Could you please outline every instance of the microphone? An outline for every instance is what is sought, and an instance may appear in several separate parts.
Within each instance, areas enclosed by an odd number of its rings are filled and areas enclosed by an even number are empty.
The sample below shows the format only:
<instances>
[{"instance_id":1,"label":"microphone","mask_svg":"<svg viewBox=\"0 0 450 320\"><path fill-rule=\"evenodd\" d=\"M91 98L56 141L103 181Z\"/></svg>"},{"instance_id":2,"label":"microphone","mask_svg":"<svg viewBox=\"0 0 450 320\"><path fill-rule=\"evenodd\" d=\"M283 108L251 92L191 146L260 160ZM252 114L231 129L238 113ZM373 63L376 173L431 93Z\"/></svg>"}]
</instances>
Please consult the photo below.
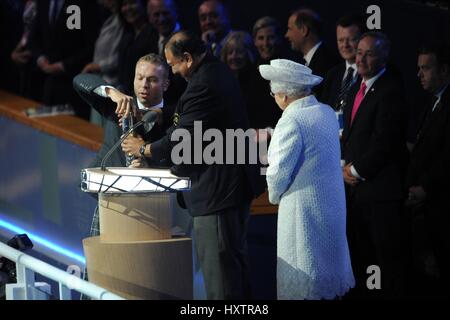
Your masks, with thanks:
<instances>
[{"instance_id":1,"label":"microphone","mask_svg":"<svg viewBox=\"0 0 450 320\"><path fill-rule=\"evenodd\" d=\"M123 117L122 120L122 134L126 134L129 130L133 125L133 117L131 113L128 113L130 114L126 117ZM132 156L125 155L126 163L126 167L130 166L130 165L132 161L136 157Z\"/></svg>"},{"instance_id":2,"label":"microphone","mask_svg":"<svg viewBox=\"0 0 450 320\"><path fill-rule=\"evenodd\" d=\"M116 142L107 153L102 160L101 165L101 170L104 171L106 170L105 166L106 160L108 160L113 152L117 149L117 147L121 145L121 144L135 129L144 124L148 124L148 128L146 128L147 132L151 130L153 127L157 119L157 113L153 111L147 111L143 116L141 120L135 124L123 135L121 139Z\"/></svg>"}]
</instances>

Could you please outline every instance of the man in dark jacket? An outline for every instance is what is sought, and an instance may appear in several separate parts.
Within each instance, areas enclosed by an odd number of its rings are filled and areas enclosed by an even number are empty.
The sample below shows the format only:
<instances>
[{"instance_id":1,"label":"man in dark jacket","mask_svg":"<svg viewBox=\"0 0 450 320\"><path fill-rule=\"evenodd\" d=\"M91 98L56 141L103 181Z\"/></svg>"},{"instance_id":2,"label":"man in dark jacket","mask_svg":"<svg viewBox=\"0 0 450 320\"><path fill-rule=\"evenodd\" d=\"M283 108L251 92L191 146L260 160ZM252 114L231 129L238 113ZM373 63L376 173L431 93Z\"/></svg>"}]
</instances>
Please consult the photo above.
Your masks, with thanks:
<instances>
[{"instance_id":1,"label":"man in dark jacket","mask_svg":"<svg viewBox=\"0 0 450 320\"><path fill-rule=\"evenodd\" d=\"M37 2L36 17L30 34L30 43L35 61L44 78L42 102L49 105L69 103L73 105L76 115L86 119L89 117L89 108L84 108L72 88L71 81L92 58L95 42L100 26L96 18L97 5L94 1L80 0L45 0ZM69 9L76 5L81 13L79 18L80 28L69 29L68 25L71 15Z\"/></svg>"},{"instance_id":2,"label":"man in dark jacket","mask_svg":"<svg viewBox=\"0 0 450 320\"><path fill-rule=\"evenodd\" d=\"M257 190L259 174L257 167L241 164L225 164L215 163L208 165L202 159L200 164L195 158L202 157L204 149L202 147L196 154L192 153L194 161L182 163L172 167L172 173L181 176L188 176L191 180L191 191L183 194L187 208L193 217L193 224L196 247L204 279L208 299L241 299L250 297L250 285L246 236L250 205L252 199L263 190ZM218 130L225 136L225 129L248 129L248 122L238 83L226 65L207 53L205 45L200 38L191 32L182 31L172 35L165 48L166 59L174 74L179 74L188 81L186 90L178 102L174 117L174 124L163 138L147 146L144 154L155 159L170 156L176 144L172 139L172 133L188 132L191 141L195 140L194 127L201 123L203 130L214 129Z\"/></svg>"},{"instance_id":3,"label":"man in dark jacket","mask_svg":"<svg viewBox=\"0 0 450 320\"><path fill-rule=\"evenodd\" d=\"M360 35L365 31L364 20L358 15L349 15L339 19L336 24L336 30L337 46L341 57L344 61L331 69L327 74L324 80L323 89L320 99L321 102L330 105L336 111L343 110L346 97L352 85L356 82L358 77L356 63L356 55L357 47Z\"/></svg>"},{"instance_id":4,"label":"man in dark jacket","mask_svg":"<svg viewBox=\"0 0 450 320\"><path fill-rule=\"evenodd\" d=\"M135 92L135 97L127 96L110 86L100 76L89 74L81 74L75 77L73 81L74 89L88 104L94 108L105 118L104 141L94 160L89 167L99 167L106 154L119 139L124 132L119 125L119 118L115 111L120 107L129 108L133 105L137 107L136 115L151 110L162 110L162 116L149 132L143 129L137 131L141 136L134 137L130 143L131 156L139 157L141 148L147 142L155 141L163 135L166 128L170 126L174 108L169 105L165 105L162 96L168 85L168 67L164 60L156 54L149 54L141 58L136 65L136 72L134 84ZM118 147L104 164L108 167L121 167L126 165L125 153ZM95 236L99 234L97 211L94 215L90 235ZM167 165L167 161L160 161L156 163L151 165Z\"/></svg>"},{"instance_id":5,"label":"man in dark jacket","mask_svg":"<svg viewBox=\"0 0 450 320\"><path fill-rule=\"evenodd\" d=\"M299 52L304 60L304 64L312 70L313 74L318 75L324 78L330 69L339 63L337 57L327 49L322 39L322 21L319 15L311 9L304 8L293 12L289 18L288 23L288 30L285 36L289 41L293 50ZM322 85L314 86L313 93L318 97L320 97L322 90Z\"/></svg>"},{"instance_id":6,"label":"man in dark jacket","mask_svg":"<svg viewBox=\"0 0 450 320\"><path fill-rule=\"evenodd\" d=\"M427 107L423 115L416 142L412 150L407 175L406 183L408 191L407 205L416 231L419 223L424 226L426 238L430 239L432 253L435 257L439 273L441 288L441 293L448 297L448 287L450 283L450 278L448 274L450 266L450 239L448 232L450 225L450 203L448 199L450 192L449 182L450 178L450 49L442 45L423 46L419 51L418 62L418 76L424 89L432 95L431 103ZM413 234L413 239L417 240L417 234Z\"/></svg>"},{"instance_id":7,"label":"man in dark jacket","mask_svg":"<svg viewBox=\"0 0 450 320\"><path fill-rule=\"evenodd\" d=\"M346 186L347 208L347 232L353 269L356 280L356 287L359 296L368 294L388 298L399 298L403 292L403 283L404 261L402 256L404 252L403 243L404 239L402 215L403 203L403 173L407 155L405 136L406 128L406 111L403 95L402 87L397 78L386 66L390 46L388 38L382 32L369 32L362 35L358 45L356 62L361 81L354 86L348 96L348 101L344 109L344 129L342 137L342 157L345 162L343 170ZM381 269L381 290L368 290L366 283L368 277L367 270L373 264Z\"/></svg>"}]
</instances>

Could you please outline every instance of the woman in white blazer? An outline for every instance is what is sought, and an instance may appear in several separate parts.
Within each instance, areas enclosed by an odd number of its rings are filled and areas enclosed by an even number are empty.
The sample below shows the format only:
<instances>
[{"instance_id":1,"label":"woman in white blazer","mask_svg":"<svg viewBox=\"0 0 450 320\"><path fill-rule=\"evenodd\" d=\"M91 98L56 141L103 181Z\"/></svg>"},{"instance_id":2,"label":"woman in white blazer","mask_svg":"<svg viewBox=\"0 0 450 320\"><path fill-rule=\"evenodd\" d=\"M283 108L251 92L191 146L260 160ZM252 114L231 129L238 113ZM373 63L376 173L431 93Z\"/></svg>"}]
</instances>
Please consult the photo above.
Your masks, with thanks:
<instances>
[{"instance_id":1,"label":"woman in white blazer","mask_svg":"<svg viewBox=\"0 0 450 320\"><path fill-rule=\"evenodd\" d=\"M269 165L266 175L270 203L279 204L277 235L277 299L333 299L343 296L355 283L352 269L346 235L346 209L343 177L340 164L339 127L333 108L319 102L310 94L311 88L320 83L322 78L312 74L310 69L303 65L284 59L271 60L271 64L258 67L263 78L271 81L271 94L283 112L282 116L275 127L268 152Z\"/></svg>"}]
</instances>

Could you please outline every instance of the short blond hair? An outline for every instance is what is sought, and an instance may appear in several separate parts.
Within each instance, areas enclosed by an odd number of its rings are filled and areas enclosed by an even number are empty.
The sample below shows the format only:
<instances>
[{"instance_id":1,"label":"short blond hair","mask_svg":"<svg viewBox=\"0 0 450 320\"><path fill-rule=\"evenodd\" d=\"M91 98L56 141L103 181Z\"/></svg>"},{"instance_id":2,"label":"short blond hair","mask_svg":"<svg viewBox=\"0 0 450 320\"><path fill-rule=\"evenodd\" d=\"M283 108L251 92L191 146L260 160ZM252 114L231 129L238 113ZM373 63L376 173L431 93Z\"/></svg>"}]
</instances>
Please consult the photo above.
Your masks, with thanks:
<instances>
[{"instance_id":1,"label":"short blond hair","mask_svg":"<svg viewBox=\"0 0 450 320\"><path fill-rule=\"evenodd\" d=\"M248 32L242 31L231 31L227 36L224 41L223 47L221 51L221 60L226 63L226 60L229 49L229 47L233 44L240 46L246 50L248 60L250 64L254 64L256 59L256 49L254 45L253 40L251 36Z\"/></svg>"},{"instance_id":2,"label":"short blond hair","mask_svg":"<svg viewBox=\"0 0 450 320\"><path fill-rule=\"evenodd\" d=\"M255 23L252 30L253 37L255 38L259 30L260 30L267 27L273 27L275 31L276 35L281 37L281 28L279 22L275 18L268 16L264 16L266 17L259 18Z\"/></svg>"},{"instance_id":3,"label":"short blond hair","mask_svg":"<svg viewBox=\"0 0 450 320\"><path fill-rule=\"evenodd\" d=\"M136 65L142 62L150 63L152 64L161 66L163 69L163 75L164 79L168 79L169 75L169 68L165 60L159 55L152 53L151 53L141 57L138 61Z\"/></svg>"}]
</instances>

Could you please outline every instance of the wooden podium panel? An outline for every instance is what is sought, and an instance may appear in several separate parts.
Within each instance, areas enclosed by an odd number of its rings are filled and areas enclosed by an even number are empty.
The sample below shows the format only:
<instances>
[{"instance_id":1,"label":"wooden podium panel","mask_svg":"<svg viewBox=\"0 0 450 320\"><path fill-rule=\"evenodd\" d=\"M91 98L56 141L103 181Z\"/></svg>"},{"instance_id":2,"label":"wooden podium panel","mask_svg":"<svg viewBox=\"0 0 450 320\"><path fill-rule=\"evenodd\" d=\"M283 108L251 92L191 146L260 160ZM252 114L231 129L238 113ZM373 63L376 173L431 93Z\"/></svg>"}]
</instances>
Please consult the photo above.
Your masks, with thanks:
<instances>
[{"instance_id":1,"label":"wooden podium panel","mask_svg":"<svg viewBox=\"0 0 450 320\"><path fill-rule=\"evenodd\" d=\"M172 203L169 200L170 194L161 192L149 195L147 194L122 194L116 195L99 193L99 206L100 230L101 240L107 242L140 241L166 239L170 239L172 223L171 214L171 207Z\"/></svg>"},{"instance_id":2,"label":"wooden podium panel","mask_svg":"<svg viewBox=\"0 0 450 320\"><path fill-rule=\"evenodd\" d=\"M193 289L192 242L190 238L178 238L162 240L120 243L105 243L100 241L100 237L91 237L83 240L88 272L90 281L115 293L127 299L164 300L193 299Z\"/></svg>"},{"instance_id":3,"label":"wooden podium panel","mask_svg":"<svg viewBox=\"0 0 450 320\"><path fill-rule=\"evenodd\" d=\"M177 207L175 192L188 189L190 185L188 178L174 177L168 169L134 168L108 168L104 171L94 168L88 168L81 171L81 189L86 192L96 192L98 197L100 236L83 239L83 244L89 281L107 289L127 299L172 299L193 299L193 273L192 242L191 238L172 238L172 219Z\"/></svg>"}]
</instances>

